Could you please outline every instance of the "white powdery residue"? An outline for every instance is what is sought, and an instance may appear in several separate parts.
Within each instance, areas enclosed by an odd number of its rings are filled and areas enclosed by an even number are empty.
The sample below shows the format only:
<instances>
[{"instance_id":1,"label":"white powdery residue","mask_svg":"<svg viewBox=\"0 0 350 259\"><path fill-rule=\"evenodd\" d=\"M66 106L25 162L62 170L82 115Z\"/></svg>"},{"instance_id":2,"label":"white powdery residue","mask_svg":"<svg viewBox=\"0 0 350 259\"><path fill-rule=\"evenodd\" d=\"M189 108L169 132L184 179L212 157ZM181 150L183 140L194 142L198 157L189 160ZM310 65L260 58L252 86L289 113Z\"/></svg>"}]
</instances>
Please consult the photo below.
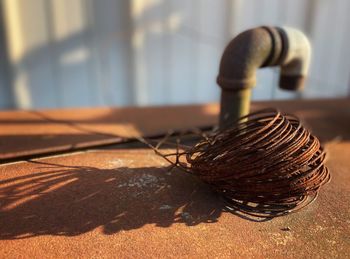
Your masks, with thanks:
<instances>
[{"instance_id":1,"label":"white powdery residue","mask_svg":"<svg viewBox=\"0 0 350 259\"><path fill-rule=\"evenodd\" d=\"M272 240L275 241L276 245L281 245L286 246L287 244L288 243L294 240L294 238L291 232L285 232L285 234L276 233L272 233L271 236Z\"/></svg>"},{"instance_id":2,"label":"white powdery residue","mask_svg":"<svg viewBox=\"0 0 350 259\"><path fill-rule=\"evenodd\" d=\"M114 167L120 167L124 166L124 163L122 159L116 159L112 160L108 162L109 164L110 165Z\"/></svg>"},{"instance_id":3,"label":"white powdery residue","mask_svg":"<svg viewBox=\"0 0 350 259\"><path fill-rule=\"evenodd\" d=\"M113 168L128 167L134 163L134 160L126 159L117 159L119 158L108 161L108 163L109 167Z\"/></svg>"},{"instance_id":4,"label":"white powdery residue","mask_svg":"<svg viewBox=\"0 0 350 259\"><path fill-rule=\"evenodd\" d=\"M149 174L142 174L141 177L137 177L130 179L128 182L120 184L119 183L118 187L126 187L124 186L141 188L147 187L156 188L162 187L164 185L163 182L165 179L161 177L161 178L158 179L156 176Z\"/></svg>"}]
</instances>

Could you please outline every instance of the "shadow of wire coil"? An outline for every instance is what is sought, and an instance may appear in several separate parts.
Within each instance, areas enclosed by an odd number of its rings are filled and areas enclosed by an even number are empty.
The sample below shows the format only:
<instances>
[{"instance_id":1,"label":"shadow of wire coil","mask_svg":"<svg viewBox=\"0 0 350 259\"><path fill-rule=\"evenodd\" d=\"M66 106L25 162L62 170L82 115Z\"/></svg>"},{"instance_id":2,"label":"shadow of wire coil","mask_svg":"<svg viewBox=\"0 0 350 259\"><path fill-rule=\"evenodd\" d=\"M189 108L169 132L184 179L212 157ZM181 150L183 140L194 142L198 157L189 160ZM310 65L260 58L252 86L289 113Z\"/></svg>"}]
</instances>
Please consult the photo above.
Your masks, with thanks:
<instances>
[{"instance_id":1,"label":"shadow of wire coil","mask_svg":"<svg viewBox=\"0 0 350 259\"><path fill-rule=\"evenodd\" d=\"M330 174L324 163L326 155L317 138L304 128L298 118L292 115L283 114L275 109L265 109L241 118L232 128L216 132L203 138L194 146L182 153L186 158L187 164L181 163L180 167L193 174L212 186L225 200L229 208L239 212L258 217L272 217L281 216L298 210L308 205L316 199L320 187L330 181Z\"/></svg>"}]
</instances>

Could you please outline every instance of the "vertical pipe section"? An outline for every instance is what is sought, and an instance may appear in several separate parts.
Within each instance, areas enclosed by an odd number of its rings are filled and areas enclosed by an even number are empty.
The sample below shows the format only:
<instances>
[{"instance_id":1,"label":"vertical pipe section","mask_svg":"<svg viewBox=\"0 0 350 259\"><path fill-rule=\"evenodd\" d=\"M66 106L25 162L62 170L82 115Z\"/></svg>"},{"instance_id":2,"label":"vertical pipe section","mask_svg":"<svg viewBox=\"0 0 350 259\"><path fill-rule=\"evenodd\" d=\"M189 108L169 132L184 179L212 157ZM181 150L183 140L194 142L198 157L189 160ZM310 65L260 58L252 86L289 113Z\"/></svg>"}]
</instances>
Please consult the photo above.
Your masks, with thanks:
<instances>
[{"instance_id":1,"label":"vertical pipe section","mask_svg":"<svg viewBox=\"0 0 350 259\"><path fill-rule=\"evenodd\" d=\"M245 115L249 113L250 109L251 89L243 89L238 91L222 90L221 95L220 109L221 111L220 116L220 120L219 122L220 128L224 127L228 127L232 122Z\"/></svg>"}]
</instances>

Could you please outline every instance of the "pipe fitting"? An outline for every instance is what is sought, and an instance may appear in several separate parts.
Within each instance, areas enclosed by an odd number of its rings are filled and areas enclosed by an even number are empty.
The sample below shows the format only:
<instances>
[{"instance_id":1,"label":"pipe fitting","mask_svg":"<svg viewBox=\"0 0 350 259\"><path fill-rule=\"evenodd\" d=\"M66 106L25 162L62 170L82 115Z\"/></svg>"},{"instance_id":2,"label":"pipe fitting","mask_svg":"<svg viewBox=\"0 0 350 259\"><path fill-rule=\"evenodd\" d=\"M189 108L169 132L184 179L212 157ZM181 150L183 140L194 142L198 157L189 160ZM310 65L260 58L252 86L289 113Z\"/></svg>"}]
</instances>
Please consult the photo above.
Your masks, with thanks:
<instances>
[{"instance_id":1,"label":"pipe fitting","mask_svg":"<svg viewBox=\"0 0 350 259\"><path fill-rule=\"evenodd\" d=\"M220 64L219 74L217 78L218 85L222 88L221 99L220 128L227 127L240 117L249 113L251 90L256 84L256 70L262 67L273 66L281 66L279 84L280 88L288 90L299 90L303 88L304 83L308 70L310 62L311 50L310 44L306 36L301 32L295 29L291 28L268 27L264 26L245 31L241 33L232 40L225 49Z\"/></svg>"}]
</instances>

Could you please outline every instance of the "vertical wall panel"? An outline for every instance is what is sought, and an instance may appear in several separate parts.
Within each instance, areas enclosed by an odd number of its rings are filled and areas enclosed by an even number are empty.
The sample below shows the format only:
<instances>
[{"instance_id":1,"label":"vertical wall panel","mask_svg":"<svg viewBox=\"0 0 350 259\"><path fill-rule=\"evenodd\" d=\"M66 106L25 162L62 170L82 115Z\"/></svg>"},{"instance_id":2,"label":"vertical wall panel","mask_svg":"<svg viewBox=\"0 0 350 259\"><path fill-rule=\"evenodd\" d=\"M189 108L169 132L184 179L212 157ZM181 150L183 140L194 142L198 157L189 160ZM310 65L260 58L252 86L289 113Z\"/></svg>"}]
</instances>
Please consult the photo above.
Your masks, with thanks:
<instances>
[{"instance_id":1,"label":"vertical wall panel","mask_svg":"<svg viewBox=\"0 0 350 259\"><path fill-rule=\"evenodd\" d=\"M198 56L196 68L196 76L195 95L194 102L207 102L215 100L219 100L220 89L216 83L216 78L218 74L220 60L222 53L222 51L225 47L227 43L225 36L228 32L228 27L225 25L229 18L229 14L226 9L226 5L217 5L216 2L209 0L201 0L201 4L198 8L199 18L196 23L193 24L193 30L197 31L197 46Z\"/></svg>"},{"instance_id":2,"label":"vertical wall panel","mask_svg":"<svg viewBox=\"0 0 350 259\"><path fill-rule=\"evenodd\" d=\"M197 81L196 70L198 59L198 49L196 45L197 37L194 33L191 33L191 26L198 17L198 10L199 8L194 1L180 0L178 1L171 1L170 5L171 11L168 22L167 30L171 37L171 42L170 49L167 48L167 51L170 51L170 66L168 67L170 76L170 81L168 82L169 92L168 90L169 97L168 97L171 104L178 103L189 103L194 100L195 92Z\"/></svg>"},{"instance_id":3,"label":"vertical wall panel","mask_svg":"<svg viewBox=\"0 0 350 259\"><path fill-rule=\"evenodd\" d=\"M313 17L312 24L311 38L313 47L313 58L311 68L310 79L308 85L303 94L306 98L321 97L330 97L343 96L348 94L347 88L349 80L350 53L348 48L350 41L349 21L348 12L350 9L350 5L349 1L336 0L338 1L317 1L314 6L316 15Z\"/></svg>"},{"instance_id":4,"label":"vertical wall panel","mask_svg":"<svg viewBox=\"0 0 350 259\"><path fill-rule=\"evenodd\" d=\"M13 76L13 89L16 106L20 108L41 107L54 107L58 105L58 102L51 63L50 33L48 25L48 14L46 8L47 1L43 0L32 0L28 1L14 0L4 0L4 8L6 20L7 42L9 49L10 68Z\"/></svg>"},{"instance_id":5,"label":"vertical wall panel","mask_svg":"<svg viewBox=\"0 0 350 259\"><path fill-rule=\"evenodd\" d=\"M5 22L2 2L0 2L0 108L11 108L15 106L13 93L11 86L11 71L9 65L8 55L8 51L6 39L4 22Z\"/></svg>"},{"instance_id":6,"label":"vertical wall panel","mask_svg":"<svg viewBox=\"0 0 350 259\"><path fill-rule=\"evenodd\" d=\"M92 65L89 73L94 75L93 88L96 91L92 94L99 97L99 104L108 105L130 105L134 104L134 69L132 65L133 61L131 38L133 26L131 22L131 1L99 0L87 0L89 18L90 30L88 34L87 44L91 51L91 57Z\"/></svg>"},{"instance_id":7,"label":"vertical wall panel","mask_svg":"<svg viewBox=\"0 0 350 259\"><path fill-rule=\"evenodd\" d=\"M70 106L73 104L76 106L88 106L93 102L94 98L91 93L90 76L88 68L91 57L91 51L86 43L87 36L90 32L91 28L89 28L86 16L86 11L85 7L86 1L82 0L52 0L51 8L52 24L52 47L55 57L53 61L55 63L57 86L61 94L61 102L63 106Z\"/></svg>"},{"instance_id":8,"label":"vertical wall panel","mask_svg":"<svg viewBox=\"0 0 350 259\"><path fill-rule=\"evenodd\" d=\"M129 1L107 0L3 0L5 25L9 62L0 61L0 72L11 71L12 82L8 76L0 76L0 107L9 107L14 106L22 108L111 105L138 105L173 104L218 101L219 89L215 82L222 52L227 42L240 32L249 28L261 25L286 25L298 28L307 33L314 47L310 75L304 92L300 94L285 92L277 88L279 70L270 68L258 70L257 86L253 91L253 100L325 97L345 96L349 94L350 39L348 10L350 10L350 2L346 0L323 1L240 0L213 1L209 0L135 0Z\"/></svg>"},{"instance_id":9,"label":"vertical wall panel","mask_svg":"<svg viewBox=\"0 0 350 259\"><path fill-rule=\"evenodd\" d=\"M349 82L350 62L350 53L349 49L350 43L350 36L349 38L350 30L349 26L350 24L349 14L350 8L350 2L338 0L333 2L334 9L333 14L334 14L333 21L329 27L328 33L323 33L324 39L329 45L328 57L324 61L328 66L327 78L321 78L325 80L330 87L328 87L326 92L328 96L342 96L346 94L348 90L347 83ZM332 89L337 89L336 94Z\"/></svg>"},{"instance_id":10,"label":"vertical wall panel","mask_svg":"<svg viewBox=\"0 0 350 259\"><path fill-rule=\"evenodd\" d=\"M170 14L166 13L165 1L157 0L150 0L146 1L134 0L132 6L133 27L132 46L134 65L135 88L136 104L142 105L155 104L163 104L165 100L165 87L164 83L165 78L164 71L169 68L165 63L163 58L166 52L169 52L170 46L165 47L164 43L165 39L165 33L167 33L167 23Z\"/></svg>"}]
</instances>

